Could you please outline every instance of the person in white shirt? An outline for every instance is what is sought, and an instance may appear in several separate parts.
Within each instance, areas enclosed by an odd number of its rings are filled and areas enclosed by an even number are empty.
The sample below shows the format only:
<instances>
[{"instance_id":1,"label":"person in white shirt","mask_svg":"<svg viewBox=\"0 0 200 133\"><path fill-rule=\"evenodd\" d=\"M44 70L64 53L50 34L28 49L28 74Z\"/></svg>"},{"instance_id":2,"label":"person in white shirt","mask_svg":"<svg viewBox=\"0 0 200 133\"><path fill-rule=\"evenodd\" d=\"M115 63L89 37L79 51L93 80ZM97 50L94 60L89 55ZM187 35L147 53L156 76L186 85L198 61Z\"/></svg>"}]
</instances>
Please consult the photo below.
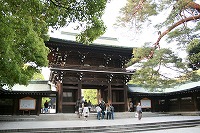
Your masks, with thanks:
<instances>
[{"instance_id":1,"label":"person in white shirt","mask_svg":"<svg viewBox=\"0 0 200 133\"><path fill-rule=\"evenodd\" d=\"M102 110L98 104L96 107L97 117L97 119L100 120L101 112Z\"/></svg>"},{"instance_id":2,"label":"person in white shirt","mask_svg":"<svg viewBox=\"0 0 200 133\"><path fill-rule=\"evenodd\" d=\"M89 117L89 109L86 101L84 102L83 113L84 117L87 122L87 118Z\"/></svg>"},{"instance_id":3,"label":"person in white shirt","mask_svg":"<svg viewBox=\"0 0 200 133\"><path fill-rule=\"evenodd\" d=\"M142 116L142 108L140 104L139 102L136 108L136 112L138 113L138 120L141 120Z\"/></svg>"}]
</instances>

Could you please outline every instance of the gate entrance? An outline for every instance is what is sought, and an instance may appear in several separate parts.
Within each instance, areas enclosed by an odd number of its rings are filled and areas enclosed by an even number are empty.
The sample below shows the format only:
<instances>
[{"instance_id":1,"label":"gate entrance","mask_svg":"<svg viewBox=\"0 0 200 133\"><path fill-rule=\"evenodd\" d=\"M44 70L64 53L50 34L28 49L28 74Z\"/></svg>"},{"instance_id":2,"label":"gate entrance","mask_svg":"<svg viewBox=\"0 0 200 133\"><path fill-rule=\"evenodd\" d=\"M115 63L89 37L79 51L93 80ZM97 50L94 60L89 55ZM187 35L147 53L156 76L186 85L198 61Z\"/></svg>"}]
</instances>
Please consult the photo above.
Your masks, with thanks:
<instances>
[{"instance_id":1,"label":"gate entrance","mask_svg":"<svg viewBox=\"0 0 200 133\"><path fill-rule=\"evenodd\" d=\"M41 105L42 109L41 108L41 113L56 113L57 112L56 109L56 97L42 97L42 101ZM43 108L45 108L44 105L44 104L47 100L48 104L48 112L45 112L45 109Z\"/></svg>"},{"instance_id":2,"label":"gate entrance","mask_svg":"<svg viewBox=\"0 0 200 133\"><path fill-rule=\"evenodd\" d=\"M81 44L76 42L57 39L51 38L49 42L46 42L46 46L51 50L50 54L48 56L49 62L49 66L51 71L50 80L52 83L56 84L58 93L58 112L63 113L75 113L75 108L76 100L81 98L81 89L97 89L97 100L102 99L106 102L110 103L115 107L115 111L123 112L128 110L127 101L127 84L133 72L127 72L125 68L125 64L131 59L132 55L132 48L117 47L101 45L94 44L88 45Z\"/></svg>"}]
</instances>

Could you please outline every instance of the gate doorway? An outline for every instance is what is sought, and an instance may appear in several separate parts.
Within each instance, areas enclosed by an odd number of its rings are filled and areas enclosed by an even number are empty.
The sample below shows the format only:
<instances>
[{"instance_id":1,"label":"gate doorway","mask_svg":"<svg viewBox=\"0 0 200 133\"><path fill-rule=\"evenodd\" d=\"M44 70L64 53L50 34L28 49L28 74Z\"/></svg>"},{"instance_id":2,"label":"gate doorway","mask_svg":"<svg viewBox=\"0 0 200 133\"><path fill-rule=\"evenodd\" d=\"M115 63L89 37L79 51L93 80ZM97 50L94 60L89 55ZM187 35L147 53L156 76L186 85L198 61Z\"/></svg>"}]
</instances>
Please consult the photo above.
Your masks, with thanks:
<instances>
[{"instance_id":1,"label":"gate doorway","mask_svg":"<svg viewBox=\"0 0 200 133\"><path fill-rule=\"evenodd\" d=\"M81 94L82 92L81 96L82 95L84 99L88 104L88 105L90 112L95 112L95 108L98 103L98 97L97 99L98 95L98 90L96 89L82 89Z\"/></svg>"},{"instance_id":2,"label":"gate doorway","mask_svg":"<svg viewBox=\"0 0 200 133\"><path fill-rule=\"evenodd\" d=\"M41 113L45 113L44 106L44 104L47 100L48 104L48 113L56 113L56 97L42 97L42 101L41 105L42 109L41 107Z\"/></svg>"}]
</instances>

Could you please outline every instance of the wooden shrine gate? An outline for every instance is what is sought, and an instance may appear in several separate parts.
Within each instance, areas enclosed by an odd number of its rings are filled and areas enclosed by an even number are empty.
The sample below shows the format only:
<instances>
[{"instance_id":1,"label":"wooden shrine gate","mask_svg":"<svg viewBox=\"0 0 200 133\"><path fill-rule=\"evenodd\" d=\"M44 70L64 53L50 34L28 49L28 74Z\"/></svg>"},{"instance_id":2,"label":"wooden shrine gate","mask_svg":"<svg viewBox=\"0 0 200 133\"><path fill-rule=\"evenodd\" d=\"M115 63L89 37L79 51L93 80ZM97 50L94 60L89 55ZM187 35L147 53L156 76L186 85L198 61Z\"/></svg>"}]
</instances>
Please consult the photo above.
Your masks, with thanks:
<instances>
[{"instance_id":1,"label":"wooden shrine gate","mask_svg":"<svg viewBox=\"0 0 200 133\"><path fill-rule=\"evenodd\" d=\"M48 55L50 71L51 69L50 81L57 85L58 97L58 113L70 113L75 111L75 104L77 99L81 97L81 89L98 89L97 99L103 99L105 102L112 103L115 108L115 111L122 112L128 110L127 103L127 84L132 74L131 72L127 72L125 68L125 64L131 59L132 55L132 48L111 46L105 45L100 45L94 44L86 45L72 41L63 40L54 38L51 38L50 41L46 42L46 46L52 51Z\"/></svg>"}]
</instances>

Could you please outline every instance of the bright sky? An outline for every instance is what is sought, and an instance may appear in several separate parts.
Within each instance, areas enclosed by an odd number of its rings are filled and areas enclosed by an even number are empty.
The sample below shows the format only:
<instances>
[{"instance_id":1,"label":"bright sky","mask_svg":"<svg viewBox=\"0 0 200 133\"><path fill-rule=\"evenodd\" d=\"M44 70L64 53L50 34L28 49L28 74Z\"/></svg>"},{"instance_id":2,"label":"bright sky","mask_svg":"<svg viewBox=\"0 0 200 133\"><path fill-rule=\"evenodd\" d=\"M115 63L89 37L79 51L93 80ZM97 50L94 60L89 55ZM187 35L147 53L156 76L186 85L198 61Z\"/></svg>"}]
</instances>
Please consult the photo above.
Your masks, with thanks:
<instances>
[{"instance_id":1,"label":"bright sky","mask_svg":"<svg viewBox=\"0 0 200 133\"><path fill-rule=\"evenodd\" d=\"M113 26L116 22L116 18L119 16L119 12L120 8L124 7L126 3L127 0L111 0L109 4L108 2L105 12L105 14L103 16L103 20L106 26L107 26L106 33L102 36L109 37L117 38L119 42L120 42L122 46L128 46L132 47L130 43L131 43L127 38L127 30L126 30L123 28L118 28L118 29ZM73 28L69 26L68 27L62 28L60 30L52 32L49 32L50 36L53 37L58 37L58 34L62 39L63 37L60 33L61 31L65 31L69 32L78 33L78 31L73 30ZM72 24L71 26L73 26Z\"/></svg>"},{"instance_id":2,"label":"bright sky","mask_svg":"<svg viewBox=\"0 0 200 133\"><path fill-rule=\"evenodd\" d=\"M142 34L137 36L134 31L127 28L117 28L112 24L116 23L116 19L120 14L119 15L119 10L126 5L126 1L128 0L110 0L110 3L108 3L104 14L103 17L104 22L107 27L107 31L106 32L103 36L109 37L113 37L118 39L119 43L123 46L134 47L139 47L143 45L145 41L146 42L155 42L155 41L158 37L157 31L153 31L151 26L146 27L145 30L143 30ZM69 27L62 28L59 30L52 33L50 31L50 36L53 37L58 37L61 31L65 31L77 33L78 32L72 29L74 28L67 26ZM157 23L162 21L162 17L156 17L153 21ZM196 2L200 4L200 0L195 0ZM164 39L162 39L161 42L164 42Z\"/></svg>"}]
</instances>

